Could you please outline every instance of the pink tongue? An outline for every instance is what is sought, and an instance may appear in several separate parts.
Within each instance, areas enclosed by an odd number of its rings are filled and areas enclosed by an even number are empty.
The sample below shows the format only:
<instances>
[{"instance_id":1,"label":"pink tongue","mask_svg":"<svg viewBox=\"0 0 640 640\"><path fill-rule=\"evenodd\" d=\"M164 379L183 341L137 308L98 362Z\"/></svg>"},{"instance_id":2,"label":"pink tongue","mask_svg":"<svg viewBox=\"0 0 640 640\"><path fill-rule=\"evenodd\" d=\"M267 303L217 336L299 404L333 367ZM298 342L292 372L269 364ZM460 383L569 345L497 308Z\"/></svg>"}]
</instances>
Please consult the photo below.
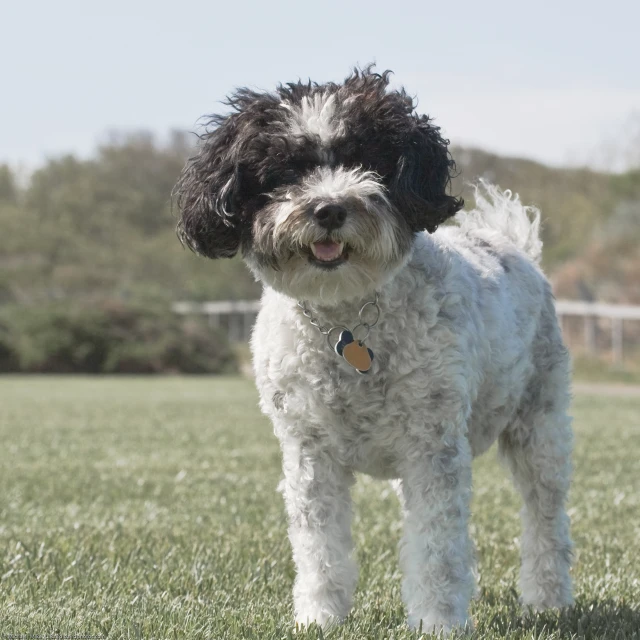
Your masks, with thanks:
<instances>
[{"instance_id":1,"label":"pink tongue","mask_svg":"<svg viewBox=\"0 0 640 640\"><path fill-rule=\"evenodd\" d=\"M337 259L342 254L340 244L333 242L316 242L314 245L314 253L317 258L324 261L329 261Z\"/></svg>"}]
</instances>

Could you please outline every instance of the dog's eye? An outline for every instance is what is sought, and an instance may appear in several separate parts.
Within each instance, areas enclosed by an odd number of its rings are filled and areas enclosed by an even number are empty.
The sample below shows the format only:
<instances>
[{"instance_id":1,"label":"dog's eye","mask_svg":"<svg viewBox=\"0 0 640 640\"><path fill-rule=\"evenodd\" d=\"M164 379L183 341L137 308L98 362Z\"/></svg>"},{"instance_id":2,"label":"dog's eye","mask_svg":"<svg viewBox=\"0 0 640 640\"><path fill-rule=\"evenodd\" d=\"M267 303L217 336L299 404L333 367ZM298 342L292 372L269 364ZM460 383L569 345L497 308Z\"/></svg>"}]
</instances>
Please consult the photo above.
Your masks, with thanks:
<instances>
[{"instance_id":1,"label":"dog's eye","mask_svg":"<svg viewBox=\"0 0 640 640\"><path fill-rule=\"evenodd\" d=\"M364 144L360 141L351 140L343 143L337 150L337 155L341 160L349 162L351 164L361 164L362 160L363 150Z\"/></svg>"},{"instance_id":2,"label":"dog's eye","mask_svg":"<svg viewBox=\"0 0 640 640\"><path fill-rule=\"evenodd\" d=\"M295 170L291 169L286 169L282 170L278 169L268 173L262 181L262 186L265 190L270 191L284 185L289 185L294 183L297 178L297 174Z\"/></svg>"},{"instance_id":3,"label":"dog's eye","mask_svg":"<svg viewBox=\"0 0 640 640\"><path fill-rule=\"evenodd\" d=\"M286 169L282 174L281 178L283 182L290 183L294 181L297 177L297 176L296 172L292 169Z\"/></svg>"},{"instance_id":4,"label":"dog's eye","mask_svg":"<svg viewBox=\"0 0 640 640\"><path fill-rule=\"evenodd\" d=\"M269 195L265 194L258 194L252 201L253 205L256 210L264 208L270 201Z\"/></svg>"}]
</instances>

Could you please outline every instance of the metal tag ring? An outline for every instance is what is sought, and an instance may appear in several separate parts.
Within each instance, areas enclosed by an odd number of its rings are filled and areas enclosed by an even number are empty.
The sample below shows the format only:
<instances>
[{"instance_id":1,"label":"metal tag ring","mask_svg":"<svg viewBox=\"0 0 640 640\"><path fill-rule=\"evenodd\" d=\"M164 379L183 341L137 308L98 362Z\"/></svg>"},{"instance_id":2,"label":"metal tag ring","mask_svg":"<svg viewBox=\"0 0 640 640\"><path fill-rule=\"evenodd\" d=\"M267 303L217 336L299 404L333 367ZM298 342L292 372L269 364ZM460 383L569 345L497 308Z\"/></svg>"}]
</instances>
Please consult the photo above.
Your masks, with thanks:
<instances>
[{"instance_id":1,"label":"metal tag ring","mask_svg":"<svg viewBox=\"0 0 640 640\"><path fill-rule=\"evenodd\" d=\"M358 324L357 324L352 331L353 337L354 335L354 340L357 340L359 342L364 342L368 337L370 333L371 325L370 325L366 323L362 322ZM366 330L366 334L361 338L357 338L356 336L356 332L359 327L364 327Z\"/></svg>"},{"instance_id":2,"label":"metal tag ring","mask_svg":"<svg viewBox=\"0 0 640 640\"><path fill-rule=\"evenodd\" d=\"M331 327L328 331L326 335L327 337L327 342L329 346L332 350L334 350L337 343L332 345L331 340L331 333L337 330L344 330L349 331L348 327L340 325L337 326Z\"/></svg>"},{"instance_id":3,"label":"metal tag ring","mask_svg":"<svg viewBox=\"0 0 640 640\"><path fill-rule=\"evenodd\" d=\"M366 325L370 327L374 327L378 322L380 318L381 313L380 308L377 303L377 301L369 301L364 304L360 310L359 315L359 319L361 320L361 324ZM373 306L376 312L376 316L374 322L365 323L363 319L363 315L368 306Z\"/></svg>"}]
</instances>

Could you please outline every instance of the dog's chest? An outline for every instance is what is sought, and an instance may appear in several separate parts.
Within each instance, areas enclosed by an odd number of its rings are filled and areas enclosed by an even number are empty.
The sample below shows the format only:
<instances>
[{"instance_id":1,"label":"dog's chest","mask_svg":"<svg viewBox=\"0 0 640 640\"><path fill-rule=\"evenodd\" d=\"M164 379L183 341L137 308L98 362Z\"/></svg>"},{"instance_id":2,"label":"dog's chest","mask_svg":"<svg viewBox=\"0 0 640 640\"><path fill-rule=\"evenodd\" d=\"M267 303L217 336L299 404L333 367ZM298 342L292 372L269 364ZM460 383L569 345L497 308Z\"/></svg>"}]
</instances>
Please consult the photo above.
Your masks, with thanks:
<instances>
[{"instance_id":1,"label":"dog's chest","mask_svg":"<svg viewBox=\"0 0 640 640\"><path fill-rule=\"evenodd\" d=\"M403 428L413 410L411 404L407 399L388 392L388 375L368 373L366 379L361 379L361 375L344 363L327 363L328 370L332 373L315 393L301 388L293 391L295 398L305 410L295 422L307 431L304 435L324 444L347 466L361 472L380 477L394 477L396 473L396 463L404 457L403 451L406 444L405 432Z\"/></svg>"},{"instance_id":2,"label":"dog's chest","mask_svg":"<svg viewBox=\"0 0 640 640\"><path fill-rule=\"evenodd\" d=\"M375 327L367 343L374 352L373 365L368 373L361 374L332 349L326 338L310 327L304 326L293 335L285 335L281 341L272 339L265 348L269 351L266 369L272 373L258 383L263 399L263 408L272 418L279 437L289 434L328 449L345 465L359 471L380 477L393 477L397 475L397 463L405 459L411 438L406 436L409 426L419 424L421 429L425 429L426 356L424 351L428 348L426 335L416 338L415 332L402 330L386 321Z\"/></svg>"}]
</instances>

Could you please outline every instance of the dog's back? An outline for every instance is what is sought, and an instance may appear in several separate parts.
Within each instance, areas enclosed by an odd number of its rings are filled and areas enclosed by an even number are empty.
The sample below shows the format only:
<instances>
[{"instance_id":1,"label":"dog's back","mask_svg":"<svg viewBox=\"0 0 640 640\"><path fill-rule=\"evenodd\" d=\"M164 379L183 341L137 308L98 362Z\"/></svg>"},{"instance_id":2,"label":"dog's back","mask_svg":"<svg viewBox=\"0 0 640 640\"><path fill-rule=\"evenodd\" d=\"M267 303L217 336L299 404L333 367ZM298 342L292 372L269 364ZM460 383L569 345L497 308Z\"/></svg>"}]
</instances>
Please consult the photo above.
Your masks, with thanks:
<instances>
[{"instance_id":1,"label":"dog's back","mask_svg":"<svg viewBox=\"0 0 640 640\"><path fill-rule=\"evenodd\" d=\"M484 355L478 365L484 374L478 385L469 425L469 432L474 454L483 453L504 430L524 430L523 421L531 425L533 413L548 411L552 406L566 412L569 401L569 355L563 343L549 283L538 266L542 245L539 235L540 215L535 208L522 205L518 197L482 182L476 190L476 208L457 215L458 224L441 228L434 236L443 251L449 253L449 289L461 288L470 312L482 325L478 330L479 340L475 348Z\"/></svg>"}]
</instances>

